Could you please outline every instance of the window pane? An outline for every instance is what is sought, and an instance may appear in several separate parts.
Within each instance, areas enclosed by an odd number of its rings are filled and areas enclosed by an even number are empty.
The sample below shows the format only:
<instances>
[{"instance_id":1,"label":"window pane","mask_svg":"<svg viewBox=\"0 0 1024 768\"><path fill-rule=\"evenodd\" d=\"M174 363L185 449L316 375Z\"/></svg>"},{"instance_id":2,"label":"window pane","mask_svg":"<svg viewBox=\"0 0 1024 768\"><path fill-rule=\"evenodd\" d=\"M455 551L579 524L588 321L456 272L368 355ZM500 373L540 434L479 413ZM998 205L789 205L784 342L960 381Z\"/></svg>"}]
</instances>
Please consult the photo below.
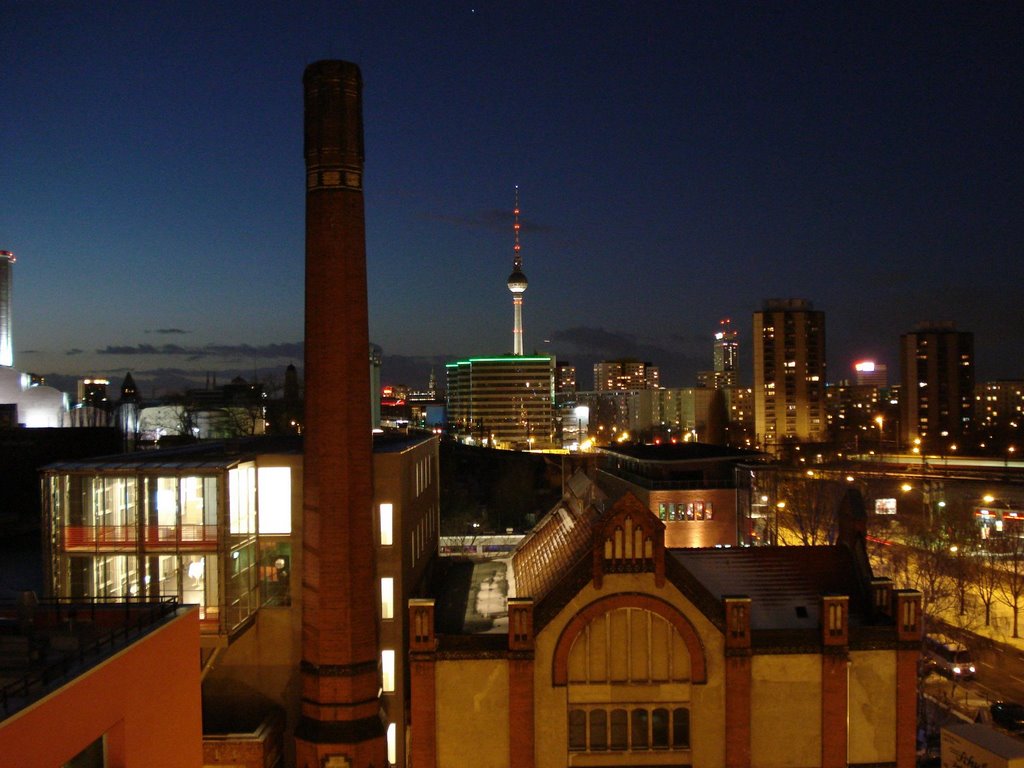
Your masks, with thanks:
<instances>
[{"instance_id":1,"label":"window pane","mask_svg":"<svg viewBox=\"0 0 1024 768\"><path fill-rule=\"evenodd\" d=\"M602 751L607 749L607 715L605 711L601 709L595 709L590 712L590 747L591 751Z\"/></svg>"},{"instance_id":2,"label":"window pane","mask_svg":"<svg viewBox=\"0 0 1024 768\"><path fill-rule=\"evenodd\" d=\"M689 710L684 708L678 708L673 711L673 725L672 746L676 748L685 748L689 746L690 735Z\"/></svg>"},{"instance_id":3,"label":"window pane","mask_svg":"<svg viewBox=\"0 0 1024 768\"><path fill-rule=\"evenodd\" d=\"M667 709L661 708L657 708L653 710L651 720L652 744L653 748L667 748L669 744L669 714Z\"/></svg>"},{"instance_id":4,"label":"window pane","mask_svg":"<svg viewBox=\"0 0 1024 768\"><path fill-rule=\"evenodd\" d=\"M291 471L289 467L259 467L258 474L259 527L259 534L291 534Z\"/></svg>"},{"instance_id":5,"label":"window pane","mask_svg":"<svg viewBox=\"0 0 1024 768\"><path fill-rule=\"evenodd\" d=\"M612 750L624 750L628 748L628 712L624 709L613 709L610 715L610 746Z\"/></svg>"},{"instance_id":6,"label":"window pane","mask_svg":"<svg viewBox=\"0 0 1024 768\"><path fill-rule=\"evenodd\" d=\"M572 751L582 751L586 749L586 715L585 710L575 709L569 711L569 749Z\"/></svg>"},{"instance_id":7,"label":"window pane","mask_svg":"<svg viewBox=\"0 0 1024 768\"><path fill-rule=\"evenodd\" d=\"M383 650L381 655L382 663L382 687L385 692L393 692L395 689L395 652L392 650Z\"/></svg>"},{"instance_id":8,"label":"window pane","mask_svg":"<svg viewBox=\"0 0 1024 768\"><path fill-rule=\"evenodd\" d=\"M642 709L634 709L632 712L632 739L631 741L633 749L646 749L648 746L648 714L646 710Z\"/></svg>"},{"instance_id":9,"label":"window pane","mask_svg":"<svg viewBox=\"0 0 1024 768\"><path fill-rule=\"evenodd\" d=\"M394 580L390 577L381 578L381 619L394 619Z\"/></svg>"},{"instance_id":10,"label":"window pane","mask_svg":"<svg viewBox=\"0 0 1024 768\"><path fill-rule=\"evenodd\" d=\"M392 527L393 507L391 503L382 503L379 508L380 512L380 542L382 546L393 545L393 536Z\"/></svg>"}]
</instances>

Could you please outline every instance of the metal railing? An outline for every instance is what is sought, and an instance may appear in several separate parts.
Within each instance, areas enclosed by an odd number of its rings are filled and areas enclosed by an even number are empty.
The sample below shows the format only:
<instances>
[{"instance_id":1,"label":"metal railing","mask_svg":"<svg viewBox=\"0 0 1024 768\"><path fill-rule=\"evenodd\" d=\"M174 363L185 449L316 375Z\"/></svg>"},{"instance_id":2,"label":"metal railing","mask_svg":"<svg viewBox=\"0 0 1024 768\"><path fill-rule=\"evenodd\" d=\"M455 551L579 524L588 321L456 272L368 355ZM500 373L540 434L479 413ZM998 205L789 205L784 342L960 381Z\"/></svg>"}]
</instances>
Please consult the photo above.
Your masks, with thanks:
<instances>
[{"instance_id":1,"label":"metal railing","mask_svg":"<svg viewBox=\"0 0 1024 768\"><path fill-rule=\"evenodd\" d=\"M104 599L100 598L57 598L36 602L0 601L0 638L26 638L24 660L30 669L0 688L0 707L5 718L18 711L49 692L58 684L68 680L133 642L179 608L177 597L158 600L133 598ZM52 661L47 660L55 652L61 655ZM69 642L54 643L58 639Z\"/></svg>"}]
</instances>

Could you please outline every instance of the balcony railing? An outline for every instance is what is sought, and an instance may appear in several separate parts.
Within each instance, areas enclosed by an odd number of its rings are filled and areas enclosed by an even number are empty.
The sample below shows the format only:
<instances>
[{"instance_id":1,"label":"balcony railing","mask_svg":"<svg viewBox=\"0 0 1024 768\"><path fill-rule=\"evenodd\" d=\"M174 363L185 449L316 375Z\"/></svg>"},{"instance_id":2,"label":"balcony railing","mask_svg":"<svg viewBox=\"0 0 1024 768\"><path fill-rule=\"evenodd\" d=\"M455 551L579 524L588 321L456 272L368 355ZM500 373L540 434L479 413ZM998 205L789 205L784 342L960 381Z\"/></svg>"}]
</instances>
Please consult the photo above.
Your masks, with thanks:
<instances>
[{"instance_id":1,"label":"balcony railing","mask_svg":"<svg viewBox=\"0 0 1024 768\"><path fill-rule=\"evenodd\" d=\"M140 530L139 526L102 525L98 526L64 526L64 546L66 550L86 549L93 550L134 550L139 543ZM169 549L216 546L218 542L217 525L189 524L177 525L146 525L141 528L142 542L147 549Z\"/></svg>"}]
</instances>

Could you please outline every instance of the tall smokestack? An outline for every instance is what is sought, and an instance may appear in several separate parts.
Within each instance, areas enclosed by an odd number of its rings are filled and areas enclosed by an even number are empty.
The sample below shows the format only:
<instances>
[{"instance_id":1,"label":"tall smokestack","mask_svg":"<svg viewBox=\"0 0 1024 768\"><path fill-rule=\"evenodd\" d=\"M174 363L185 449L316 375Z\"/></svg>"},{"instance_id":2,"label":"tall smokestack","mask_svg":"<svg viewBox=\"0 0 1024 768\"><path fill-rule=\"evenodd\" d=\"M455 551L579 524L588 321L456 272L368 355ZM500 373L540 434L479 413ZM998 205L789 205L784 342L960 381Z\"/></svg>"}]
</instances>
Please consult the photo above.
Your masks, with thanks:
<instances>
[{"instance_id":1,"label":"tall smokestack","mask_svg":"<svg viewBox=\"0 0 1024 768\"><path fill-rule=\"evenodd\" d=\"M302 705L296 733L296 761L299 768L319 768L323 766L380 767L386 765L386 745L380 711L379 641L376 620L368 336L364 210L362 187L363 153L360 73L356 65L341 61L318 61L304 72L306 196L305 418L302 619Z\"/></svg>"}]
</instances>

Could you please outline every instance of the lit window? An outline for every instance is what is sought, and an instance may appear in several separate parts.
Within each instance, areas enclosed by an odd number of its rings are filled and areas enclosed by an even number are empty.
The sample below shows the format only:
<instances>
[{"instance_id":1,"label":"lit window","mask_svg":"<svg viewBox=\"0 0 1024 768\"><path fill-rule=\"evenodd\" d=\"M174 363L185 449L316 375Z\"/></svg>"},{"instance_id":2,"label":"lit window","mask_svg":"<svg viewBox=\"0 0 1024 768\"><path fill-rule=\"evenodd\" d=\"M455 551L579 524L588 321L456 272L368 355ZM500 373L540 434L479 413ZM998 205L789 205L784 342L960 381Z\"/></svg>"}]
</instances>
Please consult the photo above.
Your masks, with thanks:
<instances>
[{"instance_id":1,"label":"lit window","mask_svg":"<svg viewBox=\"0 0 1024 768\"><path fill-rule=\"evenodd\" d=\"M382 503L379 508L380 512L380 544L383 546L389 546L393 544L393 505L390 503Z\"/></svg>"},{"instance_id":2,"label":"lit window","mask_svg":"<svg viewBox=\"0 0 1024 768\"><path fill-rule=\"evenodd\" d=\"M386 738L387 740L387 760L391 765L395 765L397 762L396 723L391 723L388 725Z\"/></svg>"},{"instance_id":3,"label":"lit window","mask_svg":"<svg viewBox=\"0 0 1024 768\"><path fill-rule=\"evenodd\" d=\"M291 534L291 470L287 467L260 467L257 472L259 511L259 534Z\"/></svg>"},{"instance_id":4,"label":"lit window","mask_svg":"<svg viewBox=\"0 0 1024 768\"><path fill-rule=\"evenodd\" d=\"M382 687L384 692L393 692L395 689L395 652L392 650L383 650L381 654L382 670Z\"/></svg>"},{"instance_id":5,"label":"lit window","mask_svg":"<svg viewBox=\"0 0 1024 768\"><path fill-rule=\"evenodd\" d=\"M394 619L394 587L393 578L387 577L381 579L381 615L382 619Z\"/></svg>"}]
</instances>

